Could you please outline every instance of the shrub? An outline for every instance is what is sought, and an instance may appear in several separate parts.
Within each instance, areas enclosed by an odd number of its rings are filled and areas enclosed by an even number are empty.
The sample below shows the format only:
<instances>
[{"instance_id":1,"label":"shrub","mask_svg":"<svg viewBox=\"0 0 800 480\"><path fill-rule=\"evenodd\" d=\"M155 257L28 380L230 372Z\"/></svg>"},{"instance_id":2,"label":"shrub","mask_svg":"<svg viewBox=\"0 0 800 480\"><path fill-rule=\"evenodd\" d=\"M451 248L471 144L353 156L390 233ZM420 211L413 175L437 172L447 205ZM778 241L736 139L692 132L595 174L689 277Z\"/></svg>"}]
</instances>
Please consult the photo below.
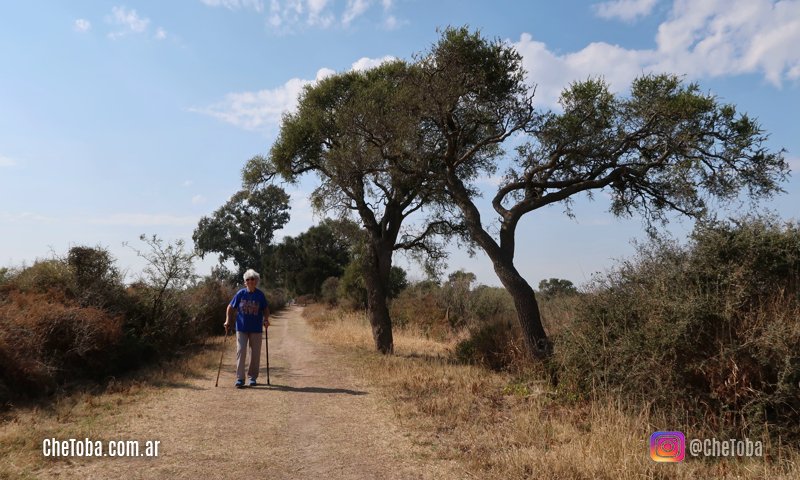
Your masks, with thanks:
<instances>
[{"instance_id":1,"label":"shrub","mask_svg":"<svg viewBox=\"0 0 800 480\"><path fill-rule=\"evenodd\" d=\"M338 301L338 291L340 282L339 278L335 277L329 277L322 283L321 288L321 300L331 306L337 305Z\"/></svg>"},{"instance_id":2,"label":"shrub","mask_svg":"<svg viewBox=\"0 0 800 480\"><path fill-rule=\"evenodd\" d=\"M456 359L461 362L480 365L495 370L507 370L513 367L520 357L522 351L521 332L515 322L500 320L493 320L487 323L472 328L469 337L457 344L454 354Z\"/></svg>"},{"instance_id":3,"label":"shrub","mask_svg":"<svg viewBox=\"0 0 800 480\"><path fill-rule=\"evenodd\" d=\"M446 337L452 330L446 319L447 310L441 306L439 285L422 282L413 285L400 292L398 296L391 302L389 307L393 325L402 328L413 328L427 336L439 339Z\"/></svg>"},{"instance_id":4,"label":"shrub","mask_svg":"<svg viewBox=\"0 0 800 480\"><path fill-rule=\"evenodd\" d=\"M235 293L233 288L226 283L210 277L206 277L193 287L183 292L180 302L186 305L193 324L193 332L198 336L224 333L223 323L224 323L227 306Z\"/></svg>"},{"instance_id":5,"label":"shrub","mask_svg":"<svg viewBox=\"0 0 800 480\"><path fill-rule=\"evenodd\" d=\"M110 361L122 339L122 319L96 307L83 307L48 294L11 291L0 307L0 394L7 391L8 398L0 398L3 403L9 401L12 387L15 394L37 394L51 391L60 384L76 378L89 378L98 379L114 370L114 362Z\"/></svg>"},{"instance_id":6,"label":"shrub","mask_svg":"<svg viewBox=\"0 0 800 480\"><path fill-rule=\"evenodd\" d=\"M800 438L800 358L796 349L800 342L800 227L796 224L782 225L772 218L753 218L727 223L714 223L697 227L688 246L683 247L661 239L640 247L636 258L602 278L596 279L572 324L557 337L556 360L560 366L561 387L585 396L598 392L616 393L633 405L647 403L674 415L674 419L702 424L724 434L758 436L767 423L771 433Z\"/></svg>"}]
</instances>

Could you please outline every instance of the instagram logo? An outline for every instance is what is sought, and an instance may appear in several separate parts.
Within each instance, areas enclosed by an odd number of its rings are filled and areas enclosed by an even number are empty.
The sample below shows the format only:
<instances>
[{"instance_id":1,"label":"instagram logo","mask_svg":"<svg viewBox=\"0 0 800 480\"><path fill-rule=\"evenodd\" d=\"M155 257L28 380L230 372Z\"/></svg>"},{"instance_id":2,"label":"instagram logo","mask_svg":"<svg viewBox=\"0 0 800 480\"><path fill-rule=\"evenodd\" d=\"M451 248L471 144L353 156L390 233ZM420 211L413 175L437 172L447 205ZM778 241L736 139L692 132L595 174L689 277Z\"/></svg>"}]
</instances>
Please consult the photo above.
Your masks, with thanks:
<instances>
[{"instance_id":1,"label":"instagram logo","mask_svg":"<svg viewBox=\"0 0 800 480\"><path fill-rule=\"evenodd\" d=\"M684 460L685 452L685 438L683 433L678 431L670 431L666 432L654 432L650 438L650 455L653 460L657 462L680 462Z\"/></svg>"}]
</instances>

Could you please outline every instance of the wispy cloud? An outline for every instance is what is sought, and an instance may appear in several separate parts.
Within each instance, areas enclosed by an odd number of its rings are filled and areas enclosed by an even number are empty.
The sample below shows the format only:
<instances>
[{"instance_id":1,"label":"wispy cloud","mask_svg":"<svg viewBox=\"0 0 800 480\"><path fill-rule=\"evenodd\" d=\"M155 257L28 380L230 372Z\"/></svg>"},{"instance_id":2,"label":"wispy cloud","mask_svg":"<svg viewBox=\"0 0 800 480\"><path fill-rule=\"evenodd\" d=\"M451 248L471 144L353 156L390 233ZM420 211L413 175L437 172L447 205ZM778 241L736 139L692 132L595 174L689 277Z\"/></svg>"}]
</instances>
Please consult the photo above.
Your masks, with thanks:
<instances>
[{"instance_id":1,"label":"wispy cloud","mask_svg":"<svg viewBox=\"0 0 800 480\"><path fill-rule=\"evenodd\" d=\"M203 4L213 7L224 7L230 10L250 10L260 14L266 14L265 22L274 33L283 34L295 33L310 28L321 28L325 29L333 27L350 28L356 20L366 15L373 8L383 9L383 19L380 24L389 29L395 29L407 23L390 14L394 4L393 0L347 0L347 2L336 2L332 0L270 0L266 9L265 2L252 0L200 0Z\"/></svg>"},{"instance_id":2,"label":"wispy cloud","mask_svg":"<svg viewBox=\"0 0 800 480\"><path fill-rule=\"evenodd\" d=\"M208 6L215 7L223 7L230 10L249 9L255 10L257 12L261 12L265 9L262 0L201 0L202 3Z\"/></svg>"},{"instance_id":3,"label":"wispy cloud","mask_svg":"<svg viewBox=\"0 0 800 480\"><path fill-rule=\"evenodd\" d=\"M342 16L342 25L348 26L356 18L362 15L366 12L370 5L370 0L348 0L346 9Z\"/></svg>"},{"instance_id":4,"label":"wispy cloud","mask_svg":"<svg viewBox=\"0 0 800 480\"><path fill-rule=\"evenodd\" d=\"M13 167L18 165L17 161L11 158L1 155L0 156L0 167Z\"/></svg>"},{"instance_id":5,"label":"wispy cloud","mask_svg":"<svg viewBox=\"0 0 800 480\"><path fill-rule=\"evenodd\" d=\"M0 211L0 221L11 223L58 224L83 225L128 226L140 227L155 226L188 226L195 225L198 220L198 216L182 216L169 214L135 213L120 213L96 216L56 217L33 212L10 213Z\"/></svg>"},{"instance_id":6,"label":"wispy cloud","mask_svg":"<svg viewBox=\"0 0 800 480\"><path fill-rule=\"evenodd\" d=\"M116 6L112 8L112 14L106 18L109 23L123 29L109 33L109 37L115 39L131 34L140 34L146 31L150 22L150 18L142 17L133 9L128 9L124 7Z\"/></svg>"},{"instance_id":7,"label":"wispy cloud","mask_svg":"<svg viewBox=\"0 0 800 480\"><path fill-rule=\"evenodd\" d=\"M191 200L192 204L197 205L202 204L206 202L206 198L202 195L198 194L199 195L194 195Z\"/></svg>"},{"instance_id":8,"label":"wispy cloud","mask_svg":"<svg viewBox=\"0 0 800 480\"><path fill-rule=\"evenodd\" d=\"M194 216L179 216L168 214L130 213L118 213L99 217L94 217L83 219L82 223L113 226L182 226L193 225L197 223L198 218Z\"/></svg>"},{"instance_id":9,"label":"wispy cloud","mask_svg":"<svg viewBox=\"0 0 800 480\"><path fill-rule=\"evenodd\" d=\"M18 213L0 212L0 221L11 223L42 223L51 224L59 221L54 217L47 216L32 212L22 212Z\"/></svg>"},{"instance_id":10,"label":"wispy cloud","mask_svg":"<svg viewBox=\"0 0 800 480\"><path fill-rule=\"evenodd\" d=\"M314 80L293 78L277 88L260 90L256 92L240 92L226 94L223 100L207 107L195 108L189 108L193 112L209 115L225 122L247 130L258 131L268 131L277 127L284 113L292 111L296 108L298 98L305 86L321 80L335 73L332 69L323 68L318 71ZM352 70L361 71L394 59L391 55L379 59L361 58L351 65Z\"/></svg>"},{"instance_id":11,"label":"wispy cloud","mask_svg":"<svg viewBox=\"0 0 800 480\"><path fill-rule=\"evenodd\" d=\"M598 16L603 18L612 19L616 18L627 22L631 22L641 17L647 16L651 13L658 0L615 0L613 1L608 1L593 5L593 8Z\"/></svg>"},{"instance_id":12,"label":"wispy cloud","mask_svg":"<svg viewBox=\"0 0 800 480\"><path fill-rule=\"evenodd\" d=\"M513 44L523 56L523 62L532 82L536 82L538 103L548 106L555 106L561 91L570 82L594 76L602 75L616 91L624 90L636 76L649 72L674 72L695 79L746 74L759 74L778 88L785 81L797 81L800 77L800 49L795 48L800 42L800 1L735 0L698 2L686 0L675 0L667 19L658 26L655 49L629 49L603 42L591 43L579 51L560 54L551 51L545 43L534 40L530 34L524 34Z\"/></svg>"},{"instance_id":13,"label":"wispy cloud","mask_svg":"<svg viewBox=\"0 0 800 480\"><path fill-rule=\"evenodd\" d=\"M74 21L73 27L75 31L80 32L82 33L87 32L91 29L91 22L85 19L78 19Z\"/></svg>"},{"instance_id":14,"label":"wispy cloud","mask_svg":"<svg viewBox=\"0 0 800 480\"><path fill-rule=\"evenodd\" d=\"M106 22L115 29L107 34L109 39L116 40L129 35L143 35L148 33L151 23L150 19L139 14L136 10L127 8L123 6L116 6L112 8L112 13L105 18ZM157 27L152 37L156 40L165 40L168 36L167 31L162 27Z\"/></svg>"}]
</instances>

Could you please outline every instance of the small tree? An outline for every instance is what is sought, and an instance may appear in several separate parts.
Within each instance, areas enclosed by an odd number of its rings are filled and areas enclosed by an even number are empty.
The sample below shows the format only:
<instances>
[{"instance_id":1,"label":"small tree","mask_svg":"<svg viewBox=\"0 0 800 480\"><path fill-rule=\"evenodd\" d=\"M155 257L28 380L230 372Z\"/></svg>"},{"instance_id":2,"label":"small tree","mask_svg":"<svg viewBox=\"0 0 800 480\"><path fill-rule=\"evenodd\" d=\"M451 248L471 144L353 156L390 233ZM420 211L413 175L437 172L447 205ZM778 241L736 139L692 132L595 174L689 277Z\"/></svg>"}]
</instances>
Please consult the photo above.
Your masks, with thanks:
<instances>
[{"instance_id":1,"label":"small tree","mask_svg":"<svg viewBox=\"0 0 800 480\"><path fill-rule=\"evenodd\" d=\"M143 234L139 238L149 247L149 251L141 251L125 243L140 257L144 259L147 263L142 273L142 282L152 289L152 295L150 315L145 320L145 327L163 314L169 304L174 292L186 288L196 279L193 262L197 255L194 251L186 251L185 242L181 239L168 243L154 234L151 238Z\"/></svg>"},{"instance_id":2,"label":"small tree","mask_svg":"<svg viewBox=\"0 0 800 480\"><path fill-rule=\"evenodd\" d=\"M551 278L549 279L540 281L538 285L539 292L543 295L549 297L553 297L561 295L573 295L577 293L577 289L571 281L565 279Z\"/></svg>"}]
</instances>

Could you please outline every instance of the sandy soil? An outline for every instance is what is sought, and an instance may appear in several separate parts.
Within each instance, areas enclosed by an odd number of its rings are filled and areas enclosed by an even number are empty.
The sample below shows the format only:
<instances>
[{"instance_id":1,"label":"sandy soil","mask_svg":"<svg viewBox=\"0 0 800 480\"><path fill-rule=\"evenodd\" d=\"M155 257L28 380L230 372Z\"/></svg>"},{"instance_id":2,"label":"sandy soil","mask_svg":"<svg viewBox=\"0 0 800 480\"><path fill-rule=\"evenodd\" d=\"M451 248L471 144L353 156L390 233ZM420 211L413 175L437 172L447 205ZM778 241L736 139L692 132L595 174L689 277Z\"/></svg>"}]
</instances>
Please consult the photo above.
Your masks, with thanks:
<instances>
[{"instance_id":1,"label":"sandy soil","mask_svg":"<svg viewBox=\"0 0 800 480\"><path fill-rule=\"evenodd\" d=\"M394 422L391 411L371 387L355 377L338 354L331 349L312 340L309 327L301 316L302 308L295 307L273 316L269 333L270 377L271 386L267 386L263 347L260 386L242 389L234 388L235 342L228 338L219 387L215 388L216 368L204 376L167 390L127 409L100 439L160 440L159 458L75 458L55 463L52 467L36 473L42 478L105 478L148 479L153 478L206 479L228 478L303 479L384 479L463 478L463 473L456 474L446 465L433 460L413 444Z\"/></svg>"}]
</instances>

